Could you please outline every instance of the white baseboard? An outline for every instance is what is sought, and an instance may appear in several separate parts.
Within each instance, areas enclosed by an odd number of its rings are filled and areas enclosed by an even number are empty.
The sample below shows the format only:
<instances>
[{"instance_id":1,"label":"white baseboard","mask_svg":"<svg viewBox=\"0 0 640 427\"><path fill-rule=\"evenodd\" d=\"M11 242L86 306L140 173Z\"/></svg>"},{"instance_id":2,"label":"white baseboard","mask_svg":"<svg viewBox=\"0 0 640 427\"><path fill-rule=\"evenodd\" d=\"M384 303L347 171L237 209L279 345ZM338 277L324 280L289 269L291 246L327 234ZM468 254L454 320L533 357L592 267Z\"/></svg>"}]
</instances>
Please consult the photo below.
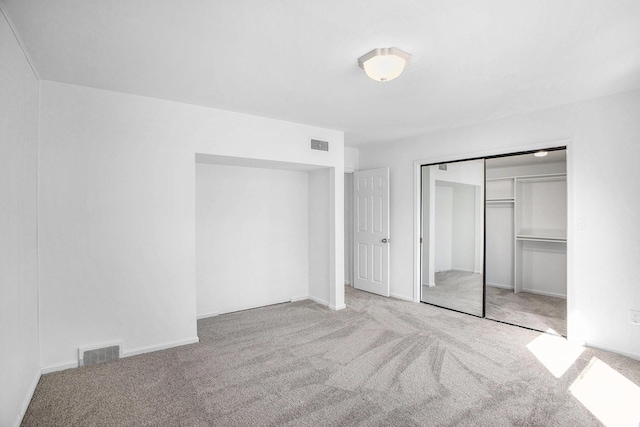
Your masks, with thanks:
<instances>
[{"instance_id":1,"label":"white baseboard","mask_svg":"<svg viewBox=\"0 0 640 427\"><path fill-rule=\"evenodd\" d=\"M215 317L221 314L218 312L208 312L210 313L205 313L198 315L197 316L197 320L205 319L206 318Z\"/></svg>"},{"instance_id":2,"label":"white baseboard","mask_svg":"<svg viewBox=\"0 0 640 427\"><path fill-rule=\"evenodd\" d=\"M170 348L199 342L199 337L196 336L185 340L180 340L162 344L136 348L129 350L125 350L121 348L121 357L129 357L141 354L162 350ZM41 373L42 375L63 370L75 368L79 366L78 360L74 360L56 364L41 368Z\"/></svg>"},{"instance_id":3,"label":"white baseboard","mask_svg":"<svg viewBox=\"0 0 640 427\"><path fill-rule=\"evenodd\" d=\"M31 401L35 392L38 383L42 375L39 369L34 376L34 378L31 383L27 391L27 393L20 407L20 409L15 421L13 424L15 427L19 427Z\"/></svg>"},{"instance_id":4,"label":"white baseboard","mask_svg":"<svg viewBox=\"0 0 640 427\"><path fill-rule=\"evenodd\" d=\"M392 293L389 295L393 298L411 302L414 302L414 299L400 294L396 294Z\"/></svg>"},{"instance_id":5,"label":"white baseboard","mask_svg":"<svg viewBox=\"0 0 640 427\"><path fill-rule=\"evenodd\" d=\"M564 299L566 299L566 295L549 292L536 290L523 288L522 291L525 292L541 295L546 296L554 297Z\"/></svg>"},{"instance_id":6,"label":"white baseboard","mask_svg":"<svg viewBox=\"0 0 640 427\"><path fill-rule=\"evenodd\" d=\"M477 272L472 269L466 269L453 267L449 270L446 271L450 271L459 272L472 273L480 273L478 272Z\"/></svg>"},{"instance_id":7,"label":"white baseboard","mask_svg":"<svg viewBox=\"0 0 640 427\"><path fill-rule=\"evenodd\" d=\"M157 351L164 350L170 348L191 344L199 342L199 337L196 336L185 340L180 340L162 344L136 348L131 350L121 351L122 357L129 357L141 354Z\"/></svg>"},{"instance_id":8,"label":"white baseboard","mask_svg":"<svg viewBox=\"0 0 640 427\"><path fill-rule=\"evenodd\" d=\"M584 344L584 345L591 348L597 349L614 353L640 361L640 354L637 354L618 350L592 343L587 343Z\"/></svg>"},{"instance_id":9,"label":"white baseboard","mask_svg":"<svg viewBox=\"0 0 640 427\"><path fill-rule=\"evenodd\" d=\"M492 283L486 282L486 285L492 287L504 289L509 289L513 290L514 289L513 286L505 285L504 284Z\"/></svg>"},{"instance_id":10,"label":"white baseboard","mask_svg":"<svg viewBox=\"0 0 640 427\"><path fill-rule=\"evenodd\" d=\"M70 361L62 362L60 363L51 365L44 367L41 368L41 373L42 375L50 373L79 367L78 366L78 360L74 360Z\"/></svg>"},{"instance_id":11,"label":"white baseboard","mask_svg":"<svg viewBox=\"0 0 640 427\"><path fill-rule=\"evenodd\" d=\"M218 313L219 315L231 313L258 308L266 307L267 306L291 302L291 298L287 299L283 299L268 301L263 303L247 305L246 306L242 306L228 310L221 311Z\"/></svg>"},{"instance_id":12,"label":"white baseboard","mask_svg":"<svg viewBox=\"0 0 640 427\"><path fill-rule=\"evenodd\" d=\"M322 305L330 307L328 302L316 297L310 295L306 298L309 299L317 303Z\"/></svg>"},{"instance_id":13,"label":"white baseboard","mask_svg":"<svg viewBox=\"0 0 640 427\"><path fill-rule=\"evenodd\" d=\"M337 306L330 305L327 301L321 299L310 295L306 296L303 296L291 298L291 302L293 302L303 300L310 300L322 305L326 306L332 310L338 310L345 309L346 305L344 304Z\"/></svg>"},{"instance_id":14,"label":"white baseboard","mask_svg":"<svg viewBox=\"0 0 640 427\"><path fill-rule=\"evenodd\" d=\"M351 282L349 280L345 280L345 285L350 286L351 286Z\"/></svg>"}]
</instances>

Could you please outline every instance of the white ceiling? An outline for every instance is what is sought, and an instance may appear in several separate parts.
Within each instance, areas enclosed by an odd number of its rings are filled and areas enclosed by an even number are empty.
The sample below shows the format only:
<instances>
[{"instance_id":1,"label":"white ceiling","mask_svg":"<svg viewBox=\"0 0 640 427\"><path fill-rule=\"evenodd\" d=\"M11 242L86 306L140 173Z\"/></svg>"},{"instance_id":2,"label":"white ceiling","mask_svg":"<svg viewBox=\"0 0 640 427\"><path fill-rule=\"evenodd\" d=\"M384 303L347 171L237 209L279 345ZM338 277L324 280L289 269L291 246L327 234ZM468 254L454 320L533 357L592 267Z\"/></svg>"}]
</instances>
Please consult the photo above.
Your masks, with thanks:
<instances>
[{"instance_id":1,"label":"white ceiling","mask_svg":"<svg viewBox=\"0 0 640 427\"><path fill-rule=\"evenodd\" d=\"M346 131L346 145L384 142L633 89L640 88L640 0L395 0L115 0L2 0L42 79L81 85L248 113ZM357 58L375 47L395 46L414 55L404 74L392 82L381 83L368 79L357 65Z\"/></svg>"}]
</instances>

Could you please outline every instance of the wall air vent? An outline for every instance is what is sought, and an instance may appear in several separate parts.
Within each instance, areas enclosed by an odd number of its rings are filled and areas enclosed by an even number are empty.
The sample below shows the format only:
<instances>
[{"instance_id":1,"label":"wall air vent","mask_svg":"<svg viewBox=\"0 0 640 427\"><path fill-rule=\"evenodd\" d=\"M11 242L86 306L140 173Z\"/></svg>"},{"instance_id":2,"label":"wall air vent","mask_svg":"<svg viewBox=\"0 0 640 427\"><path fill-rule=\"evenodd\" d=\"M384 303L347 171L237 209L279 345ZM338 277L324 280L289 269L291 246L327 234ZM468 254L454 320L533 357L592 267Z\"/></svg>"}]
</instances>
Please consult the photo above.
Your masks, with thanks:
<instances>
[{"instance_id":1,"label":"wall air vent","mask_svg":"<svg viewBox=\"0 0 640 427\"><path fill-rule=\"evenodd\" d=\"M326 141L311 139L311 149L315 150L328 151L329 151L328 142Z\"/></svg>"},{"instance_id":2,"label":"wall air vent","mask_svg":"<svg viewBox=\"0 0 640 427\"><path fill-rule=\"evenodd\" d=\"M121 343L109 343L107 344L102 344L98 346L84 347L79 348L78 353L78 366L86 366L118 360L121 354Z\"/></svg>"}]
</instances>

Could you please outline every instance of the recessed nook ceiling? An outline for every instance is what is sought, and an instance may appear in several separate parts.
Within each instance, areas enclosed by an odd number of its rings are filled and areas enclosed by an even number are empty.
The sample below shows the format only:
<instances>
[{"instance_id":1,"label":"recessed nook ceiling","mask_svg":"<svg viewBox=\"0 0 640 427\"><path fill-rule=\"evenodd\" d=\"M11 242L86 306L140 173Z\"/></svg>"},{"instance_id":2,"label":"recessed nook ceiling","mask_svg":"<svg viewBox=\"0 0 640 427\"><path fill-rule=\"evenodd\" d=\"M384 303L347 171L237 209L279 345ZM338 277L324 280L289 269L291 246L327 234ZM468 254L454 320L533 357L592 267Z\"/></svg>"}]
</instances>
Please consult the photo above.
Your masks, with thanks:
<instances>
[{"instance_id":1,"label":"recessed nook ceiling","mask_svg":"<svg viewBox=\"0 0 640 427\"><path fill-rule=\"evenodd\" d=\"M640 88L640 3L636 0L575 0L515 2L508 0L473 1L399 0L304 1L294 0L201 1L135 0L117 2L92 0L2 0L42 79L134 94L247 113L345 131L347 146L384 142ZM413 55L401 77L389 83L374 82L357 66L357 58L374 48L395 46Z\"/></svg>"}]
</instances>

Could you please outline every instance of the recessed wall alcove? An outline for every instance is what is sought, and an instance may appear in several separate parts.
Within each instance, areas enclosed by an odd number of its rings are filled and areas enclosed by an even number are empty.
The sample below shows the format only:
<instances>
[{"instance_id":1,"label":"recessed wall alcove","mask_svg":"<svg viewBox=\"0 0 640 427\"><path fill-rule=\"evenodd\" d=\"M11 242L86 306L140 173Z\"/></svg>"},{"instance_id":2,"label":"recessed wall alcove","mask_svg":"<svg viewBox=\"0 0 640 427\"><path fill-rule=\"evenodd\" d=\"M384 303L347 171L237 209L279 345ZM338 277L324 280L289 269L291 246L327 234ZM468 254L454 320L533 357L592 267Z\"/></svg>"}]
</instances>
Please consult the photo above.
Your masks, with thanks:
<instances>
[{"instance_id":1,"label":"recessed wall alcove","mask_svg":"<svg viewBox=\"0 0 640 427\"><path fill-rule=\"evenodd\" d=\"M308 298L325 305L330 305L330 168L304 164L203 154L195 154L196 194L196 294L198 319L225 313Z\"/></svg>"}]
</instances>

